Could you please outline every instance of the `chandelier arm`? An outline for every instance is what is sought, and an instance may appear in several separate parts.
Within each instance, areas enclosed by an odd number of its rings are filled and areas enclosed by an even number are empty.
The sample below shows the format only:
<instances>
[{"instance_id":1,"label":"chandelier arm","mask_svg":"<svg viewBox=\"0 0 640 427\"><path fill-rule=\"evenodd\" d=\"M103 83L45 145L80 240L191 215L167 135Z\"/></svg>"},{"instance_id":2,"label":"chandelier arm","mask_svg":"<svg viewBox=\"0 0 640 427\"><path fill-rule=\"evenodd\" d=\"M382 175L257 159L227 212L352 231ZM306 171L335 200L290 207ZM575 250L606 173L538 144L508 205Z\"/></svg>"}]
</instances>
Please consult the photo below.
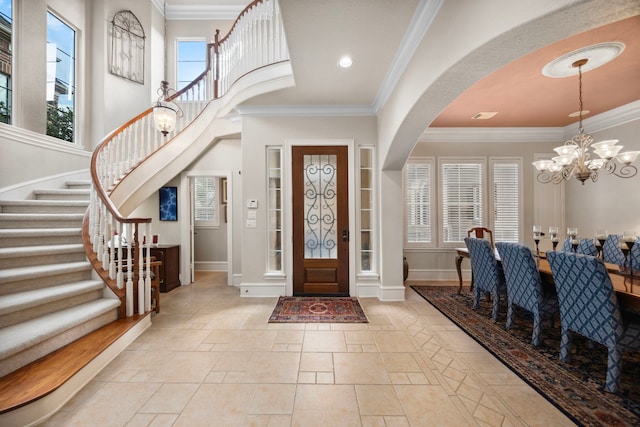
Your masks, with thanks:
<instances>
[{"instance_id":1,"label":"chandelier arm","mask_svg":"<svg viewBox=\"0 0 640 427\"><path fill-rule=\"evenodd\" d=\"M614 164L614 168L610 173L618 177L623 178L630 178L636 175L637 174L637 170L636 166L632 165L623 164L617 172L616 173L615 166Z\"/></svg>"},{"instance_id":2,"label":"chandelier arm","mask_svg":"<svg viewBox=\"0 0 640 427\"><path fill-rule=\"evenodd\" d=\"M544 170L546 171L540 171L537 176L536 178L539 183L545 184L551 182L552 182L554 173L553 175L551 172Z\"/></svg>"}]
</instances>

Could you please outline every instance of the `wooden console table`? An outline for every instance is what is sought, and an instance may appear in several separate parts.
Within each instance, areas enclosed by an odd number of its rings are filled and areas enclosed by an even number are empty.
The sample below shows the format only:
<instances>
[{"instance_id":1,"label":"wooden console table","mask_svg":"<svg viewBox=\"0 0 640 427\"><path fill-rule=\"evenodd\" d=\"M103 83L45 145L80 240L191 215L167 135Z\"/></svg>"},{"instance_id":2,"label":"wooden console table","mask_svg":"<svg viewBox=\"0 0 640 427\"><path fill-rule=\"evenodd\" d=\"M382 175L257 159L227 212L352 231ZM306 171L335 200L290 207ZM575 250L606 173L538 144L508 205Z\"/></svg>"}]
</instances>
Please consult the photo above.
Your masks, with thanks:
<instances>
[{"instance_id":1,"label":"wooden console table","mask_svg":"<svg viewBox=\"0 0 640 427\"><path fill-rule=\"evenodd\" d=\"M160 277L160 292L168 292L181 285L179 276L180 270L180 245L162 245L151 246L151 256L157 260L162 262L159 273Z\"/></svg>"}]
</instances>

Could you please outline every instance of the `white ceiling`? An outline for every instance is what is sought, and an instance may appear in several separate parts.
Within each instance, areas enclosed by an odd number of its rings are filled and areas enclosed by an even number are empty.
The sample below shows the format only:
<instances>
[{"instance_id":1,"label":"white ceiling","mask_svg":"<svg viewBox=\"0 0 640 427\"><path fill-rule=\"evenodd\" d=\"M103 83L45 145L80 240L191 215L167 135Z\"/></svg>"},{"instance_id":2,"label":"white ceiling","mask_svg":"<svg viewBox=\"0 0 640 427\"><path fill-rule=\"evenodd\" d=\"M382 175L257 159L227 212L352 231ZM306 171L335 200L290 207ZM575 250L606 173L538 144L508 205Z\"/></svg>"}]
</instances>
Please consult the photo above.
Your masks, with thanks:
<instances>
[{"instance_id":1,"label":"white ceiling","mask_svg":"<svg viewBox=\"0 0 640 427\"><path fill-rule=\"evenodd\" d=\"M419 0L279 0L284 22L296 86L251 100L248 104L255 105L337 108L358 110L365 114L374 114L381 93L393 80L393 73L402 57L402 50L412 33L416 11L420 4ZM591 116L640 99L640 15L560 41L515 61L476 83L445 109L431 125L438 127L525 127L563 126L578 120L567 116L578 109L576 77L553 79L543 76L540 71L545 64L565 53L594 43L621 41L627 46L618 59L597 69L585 73L583 90L585 105ZM167 0L168 19L180 11L201 9L213 13L218 7L220 11L240 10L247 0ZM350 69L344 70L337 67L337 60L344 54L352 55L354 63ZM483 121L469 119L480 111L498 111L494 119Z\"/></svg>"}]
</instances>

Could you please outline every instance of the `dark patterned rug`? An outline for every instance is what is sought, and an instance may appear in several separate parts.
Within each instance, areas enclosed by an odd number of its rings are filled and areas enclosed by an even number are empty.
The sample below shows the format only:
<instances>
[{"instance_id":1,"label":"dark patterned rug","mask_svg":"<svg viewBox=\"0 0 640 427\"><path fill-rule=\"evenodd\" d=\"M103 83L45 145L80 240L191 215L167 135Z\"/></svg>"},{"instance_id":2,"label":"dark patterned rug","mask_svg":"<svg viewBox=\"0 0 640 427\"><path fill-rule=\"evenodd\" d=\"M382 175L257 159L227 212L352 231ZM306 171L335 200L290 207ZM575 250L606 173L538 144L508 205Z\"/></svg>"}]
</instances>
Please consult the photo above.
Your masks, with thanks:
<instances>
[{"instance_id":1,"label":"dark patterned rug","mask_svg":"<svg viewBox=\"0 0 640 427\"><path fill-rule=\"evenodd\" d=\"M280 297L269 319L269 323L368 323L368 320L357 299L350 297Z\"/></svg>"},{"instance_id":2,"label":"dark patterned rug","mask_svg":"<svg viewBox=\"0 0 640 427\"><path fill-rule=\"evenodd\" d=\"M413 285L414 290L489 351L548 400L578 424L588 426L640 426L640 352L624 352L623 360L622 393L614 394L604 391L607 361L607 349L597 343L591 347L587 339L573 333L571 362L564 365L559 362L560 338L559 319L553 328L549 328L548 324L543 324L542 343L537 349L531 346L532 320L526 311L517 309L515 326L509 331L505 331L506 313L506 302L501 309L497 324L490 319L491 311L490 302L483 298L477 311L472 310L472 294L467 290L458 296L456 287L423 286Z\"/></svg>"}]
</instances>

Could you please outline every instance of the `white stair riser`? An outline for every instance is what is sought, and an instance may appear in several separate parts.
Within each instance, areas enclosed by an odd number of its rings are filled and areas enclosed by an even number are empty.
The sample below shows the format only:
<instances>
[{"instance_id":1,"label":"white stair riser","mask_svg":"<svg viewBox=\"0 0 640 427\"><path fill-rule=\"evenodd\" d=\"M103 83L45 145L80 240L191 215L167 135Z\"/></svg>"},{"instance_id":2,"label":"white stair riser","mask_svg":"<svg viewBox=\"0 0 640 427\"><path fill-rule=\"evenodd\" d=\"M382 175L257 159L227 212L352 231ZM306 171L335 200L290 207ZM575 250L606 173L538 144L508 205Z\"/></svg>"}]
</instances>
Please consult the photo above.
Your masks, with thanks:
<instances>
[{"instance_id":1,"label":"white stair riser","mask_svg":"<svg viewBox=\"0 0 640 427\"><path fill-rule=\"evenodd\" d=\"M35 197L36 200L86 200L89 195L87 191L86 194L82 194L70 193L66 194L50 193L44 193L36 194ZM80 190L81 191L85 192L84 190Z\"/></svg>"},{"instance_id":2,"label":"white stair riser","mask_svg":"<svg viewBox=\"0 0 640 427\"><path fill-rule=\"evenodd\" d=\"M52 206L46 205L24 204L0 204L2 214L3 213L81 213L85 213L87 209L87 206L81 205L67 205L69 206L61 205Z\"/></svg>"},{"instance_id":3,"label":"white stair riser","mask_svg":"<svg viewBox=\"0 0 640 427\"><path fill-rule=\"evenodd\" d=\"M0 247L11 247L32 246L49 245L78 243L81 236L81 231L76 232L78 233L68 235L52 236L17 237L9 237L0 239Z\"/></svg>"},{"instance_id":4,"label":"white stair riser","mask_svg":"<svg viewBox=\"0 0 640 427\"><path fill-rule=\"evenodd\" d=\"M23 229L46 228L80 228L82 225L82 219L54 219L47 220L25 219L16 219L14 220L0 220L0 229Z\"/></svg>"}]
</instances>

